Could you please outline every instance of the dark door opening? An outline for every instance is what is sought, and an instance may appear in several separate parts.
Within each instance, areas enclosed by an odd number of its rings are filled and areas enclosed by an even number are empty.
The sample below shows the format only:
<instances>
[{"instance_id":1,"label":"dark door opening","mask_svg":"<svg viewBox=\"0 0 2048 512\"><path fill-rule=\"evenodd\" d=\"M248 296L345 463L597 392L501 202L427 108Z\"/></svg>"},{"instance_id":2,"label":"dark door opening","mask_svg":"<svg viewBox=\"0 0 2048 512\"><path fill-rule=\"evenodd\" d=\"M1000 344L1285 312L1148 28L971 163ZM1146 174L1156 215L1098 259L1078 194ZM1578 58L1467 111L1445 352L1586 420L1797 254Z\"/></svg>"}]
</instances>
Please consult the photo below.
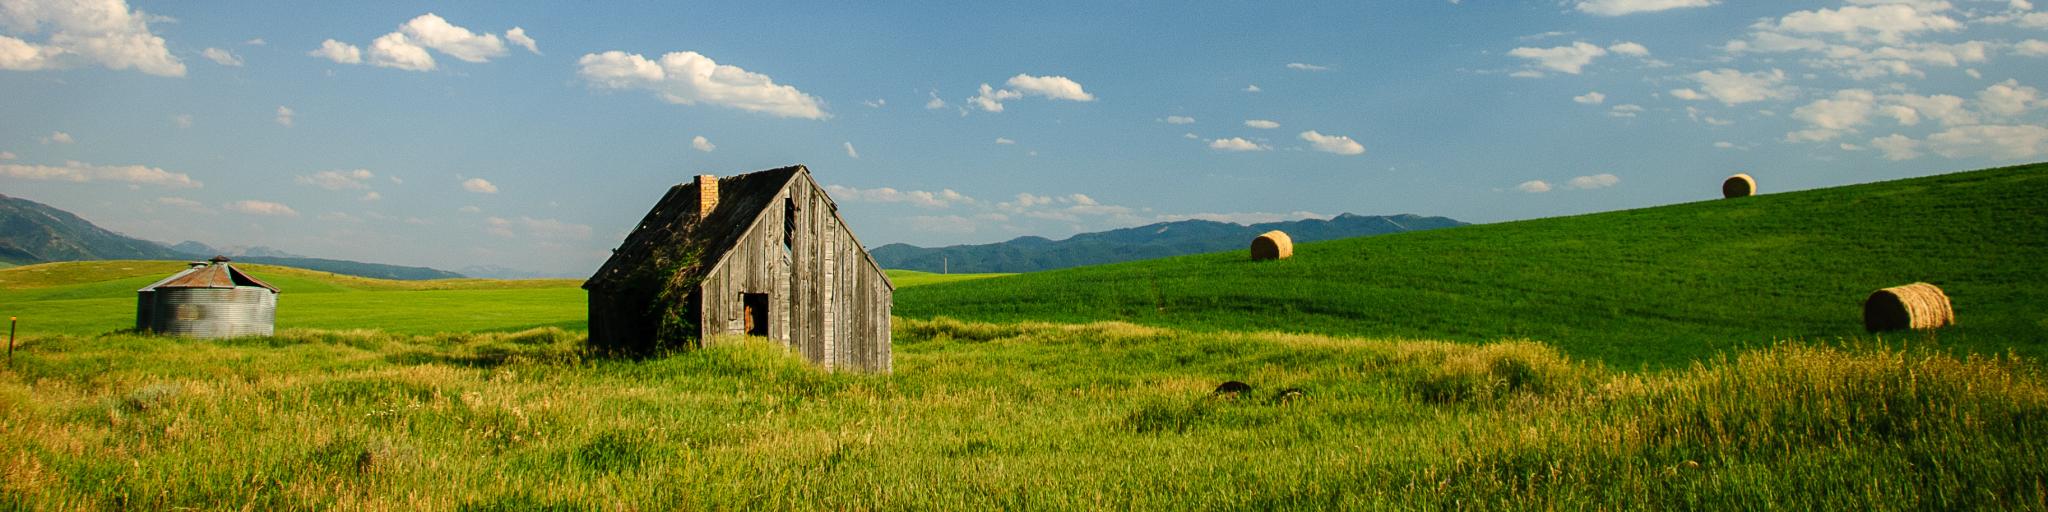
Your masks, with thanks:
<instances>
[{"instance_id":1,"label":"dark door opening","mask_svg":"<svg viewBox=\"0 0 2048 512\"><path fill-rule=\"evenodd\" d=\"M750 336L760 336L765 337L769 336L768 327L768 317L769 307L767 293L741 293L741 300L743 304L745 324L745 333Z\"/></svg>"}]
</instances>

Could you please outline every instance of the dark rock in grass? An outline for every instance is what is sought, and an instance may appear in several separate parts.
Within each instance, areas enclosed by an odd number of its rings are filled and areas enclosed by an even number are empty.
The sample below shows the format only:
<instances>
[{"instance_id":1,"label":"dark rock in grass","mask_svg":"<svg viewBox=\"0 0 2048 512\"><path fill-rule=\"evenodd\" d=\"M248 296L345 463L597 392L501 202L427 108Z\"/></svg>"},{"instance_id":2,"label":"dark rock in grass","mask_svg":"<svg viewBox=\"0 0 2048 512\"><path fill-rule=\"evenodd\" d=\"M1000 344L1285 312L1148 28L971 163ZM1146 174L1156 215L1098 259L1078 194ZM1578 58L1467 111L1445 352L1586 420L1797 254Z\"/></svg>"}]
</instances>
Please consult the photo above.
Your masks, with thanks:
<instances>
[{"instance_id":1,"label":"dark rock in grass","mask_svg":"<svg viewBox=\"0 0 2048 512\"><path fill-rule=\"evenodd\" d=\"M1234 397L1242 393L1248 392L1252 390L1251 386L1245 383L1237 381L1229 381L1220 385L1213 391L1212 396L1227 397Z\"/></svg>"}]
</instances>

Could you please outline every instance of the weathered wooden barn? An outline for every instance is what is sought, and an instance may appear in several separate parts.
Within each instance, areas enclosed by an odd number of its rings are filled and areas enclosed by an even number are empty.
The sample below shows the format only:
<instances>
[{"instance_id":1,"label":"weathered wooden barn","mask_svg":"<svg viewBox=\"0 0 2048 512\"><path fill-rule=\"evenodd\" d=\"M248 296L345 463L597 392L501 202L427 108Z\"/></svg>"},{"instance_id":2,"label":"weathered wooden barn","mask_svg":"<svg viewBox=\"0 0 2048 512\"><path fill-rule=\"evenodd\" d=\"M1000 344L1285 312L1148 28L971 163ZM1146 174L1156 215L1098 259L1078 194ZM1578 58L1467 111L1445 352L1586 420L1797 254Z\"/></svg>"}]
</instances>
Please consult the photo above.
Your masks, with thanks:
<instances>
[{"instance_id":1,"label":"weathered wooden barn","mask_svg":"<svg viewBox=\"0 0 2048 512\"><path fill-rule=\"evenodd\" d=\"M890 321L893 284L846 226L835 205L803 165L722 178L706 175L670 188L607 261L583 286L589 293L589 338L596 347L628 351L701 346L704 340L723 335L759 335L781 343L827 369L885 373L892 370Z\"/></svg>"}]
</instances>

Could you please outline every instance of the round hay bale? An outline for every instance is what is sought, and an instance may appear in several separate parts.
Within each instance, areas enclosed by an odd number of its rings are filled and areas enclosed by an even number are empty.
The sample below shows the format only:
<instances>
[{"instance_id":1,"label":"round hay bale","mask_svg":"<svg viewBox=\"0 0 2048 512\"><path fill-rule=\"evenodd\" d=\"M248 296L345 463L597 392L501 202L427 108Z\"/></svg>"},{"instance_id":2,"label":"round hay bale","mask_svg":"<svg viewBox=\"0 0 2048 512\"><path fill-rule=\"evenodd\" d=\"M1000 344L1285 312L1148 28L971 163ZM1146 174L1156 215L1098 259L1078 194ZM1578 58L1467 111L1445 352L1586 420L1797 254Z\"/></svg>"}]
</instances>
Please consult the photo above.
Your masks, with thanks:
<instances>
[{"instance_id":1,"label":"round hay bale","mask_svg":"<svg viewBox=\"0 0 2048 512\"><path fill-rule=\"evenodd\" d=\"M1757 186L1755 179L1745 173L1739 173L1728 178L1723 182L1722 191L1725 198L1735 198L1752 196L1756 194Z\"/></svg>"},{"instance_id":2,"label":"round hay bale","mask_svg":"<svg viewBox=\"0 0 2048 512\"><path fill-rule=\"evenodd\" d=\"M1875 332L1909 329L1919 330L1934 329L1955 324L1954 312L1950 300L1940 288L1928 283L1916 283L1878 290L1867 298L1863 306L1866 329Z\"/></svg>"},{"instance_id":3,"label":"round hay bale","mask_svg":"<svg viewBox=\"0 0 2048 512\"><path fill-rule=\"evenodd\" d=\"M1275 230L1263 234L1254 239L1251 244L1250 252L1252 260L1273 260L1291 258L1293 251L1291 236L1281 231Z\"/></svg>"},{"instance_id":4,"label":"round hay bale","mask_svg":"<svg viewBox=\"0 0 2048 512\"><path fill-rule=\"evenodd\" d=\"M1217 396L1226 396L1233 397L1243 393L1251 391L1252 387L1245 383L1238 381L1228 381L1220 385L1213 391L1212 395Z\"/></svg>"}]
</instances>

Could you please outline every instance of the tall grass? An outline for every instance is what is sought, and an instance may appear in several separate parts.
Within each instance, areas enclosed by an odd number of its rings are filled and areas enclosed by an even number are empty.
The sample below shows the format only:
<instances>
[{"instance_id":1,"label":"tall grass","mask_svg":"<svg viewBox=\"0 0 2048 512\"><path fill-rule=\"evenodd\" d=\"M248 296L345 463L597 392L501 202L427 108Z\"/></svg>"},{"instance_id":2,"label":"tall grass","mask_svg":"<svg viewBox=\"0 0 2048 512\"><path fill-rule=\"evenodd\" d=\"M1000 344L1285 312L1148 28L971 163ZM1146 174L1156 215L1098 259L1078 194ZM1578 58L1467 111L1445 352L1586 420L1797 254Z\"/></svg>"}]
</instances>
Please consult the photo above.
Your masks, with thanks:
<instances>
[{"instance_id":1,"label":"tall grass","mask_svg":"<svg viewBox=\"0 0 2048 512\"><path fill-rule=\"evenodd\" d=\"M1775 346L1662 371L1617 371L1529 341L1477 345L1294 334L1191 331L1123 324L988 324L939 319L898 321L895 376L824 374L773 346L747 340L641 360L595 357L570 330L412 337L371 331L287 331L274 338L203 341L121 335L34 337L0 378L0 500L11 508L341 508L370 510L691 509L974 509L1645 508L2048 509L2048 381L2035 361L1883 347ZM1211 393L1226 379L1250 383L1253 391L1231 395Z\"/></svg>"}]
</instances>

